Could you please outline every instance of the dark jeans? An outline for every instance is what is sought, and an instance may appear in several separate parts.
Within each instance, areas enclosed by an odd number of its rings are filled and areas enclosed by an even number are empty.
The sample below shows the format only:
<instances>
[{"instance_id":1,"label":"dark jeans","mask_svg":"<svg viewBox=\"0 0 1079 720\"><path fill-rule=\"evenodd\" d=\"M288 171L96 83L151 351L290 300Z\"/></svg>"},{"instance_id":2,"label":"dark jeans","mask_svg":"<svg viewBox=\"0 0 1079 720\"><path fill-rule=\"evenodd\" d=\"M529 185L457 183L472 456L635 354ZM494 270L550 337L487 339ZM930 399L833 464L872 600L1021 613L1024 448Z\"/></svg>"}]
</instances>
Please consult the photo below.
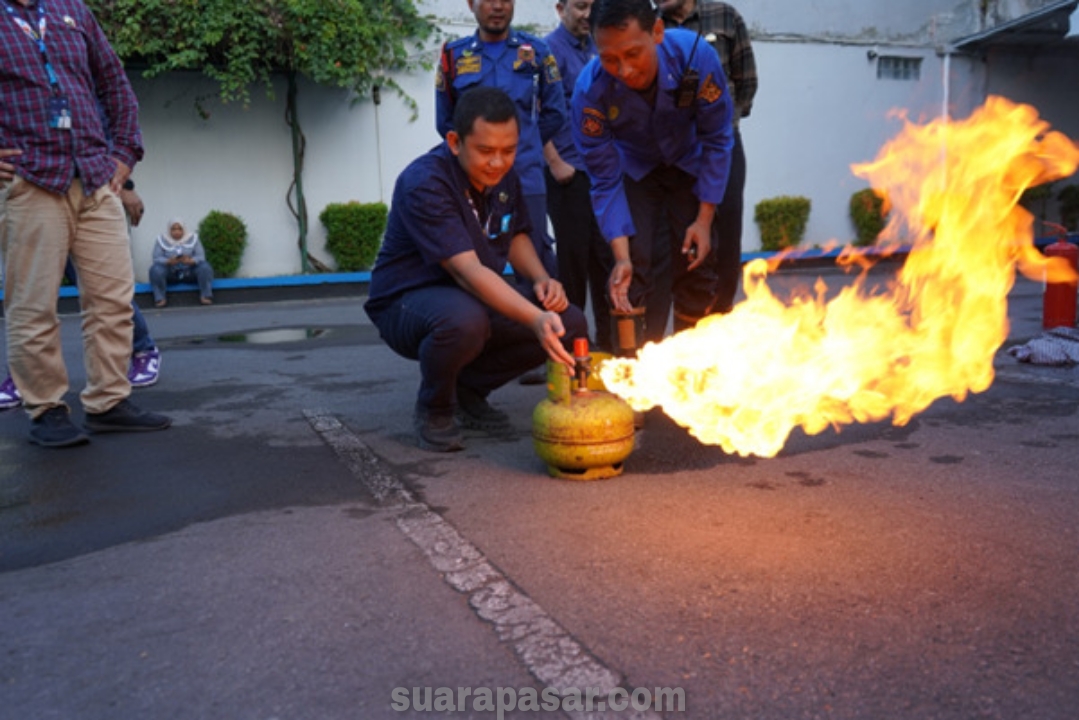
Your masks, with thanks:
<instances>
[{"instance_id":1,"label":"dark jeans","mask_svg":"<svg viewBox=\"0 0 1079 720\"><path fill-rule=\"evenodd\" d=\"M630 252L634 270L628 298L634 307L646 307L644 339L648 341L662 340L672 299L677 325L694 321L710 313L715 306L718 281L714 263L706 262L692 272L688 271L688 259L681 251L687 227L697 218L700 203L693 191L696 179L676 166L660 166L637 182L625 175L623 182L636 233L630 240ZM711 244L713 252L717 244L717 226L713 221ZM666 287L670 287L670 296L664 296Z\"/></svg>"},{"instance_id":2,"label":"dark jeans","mask_svg":"<svg viewBox=\"0 0 1079 720\"><path fill-rule=\"evenodd\" d=\"M138 305L132 300L133 330L133 337L132 348L133 354L150 350L155 347L155 343L150 334L147 323ZM77 273L73 263L69 258L66 264L64 274L66 279L73 285L78 286Z\"/></svg>"},{"instance_id":3,"label":"dark jeans","mask_svg":"<svg viewBox=\"0 0 1079 720\"><path fill-rule=\"evenodd\" d=\"M167 285L171 283L180 283L197 282L201 298L212 298L213 269L208 262L199 261L192 265L177 264L169 266L163 263L152 263L149 272L149 278L155 301L160 302L166 300Z\"/></svg>"},{"instance_id":4,"label":"dark jeans","mask_svg":"<svg viewBox=\"0 0 1079 720\"><path fill-rule=\"evenodd\" d=\"M610 315L606 287L613 264L613 255L597 224L590 198L590 179L584 171L577 171L569 183L561 184L556 181L549 170L545 170L548 210L556 237L559 278L571 303L583 309L590 297L594 317L595 345L603 350L609 348L611 343Z\"/></svg>"},{"instance_id":5,"label":"dark jeans","mask_svg":"<svg viewBox=\"0 0 1079 720\"><path fill-rule=\"evenodd\" d=\"M734 132L734 144L727 188L722 203L717 206L715 221L717 244L713 248L714 265L719 283L714 311L724 313L731 311L741 276L741 244L743 229L744 189L746 178L746 160L740 132L736 128Z\"/></svg>"},{"instance_id":6,"label":"dark jeans","mask_svg":"<svg viewBox=\"0 0 1079 720\"><path fill-rule=\"evenodd\" d=\"M149 332L148 326L145 319L138 305L132 302L133 316L133 354L148 351L155 348L155 343Z\"/></svg>"},{"instance_id":7,"label":"dark jeans","mask_svg":"<svg viewBox=\"0 0 1079 720\"><path fill-rule=\"evenodd\" d=\"M476 298L456 285L428 286L408 292L371 317L384 341L399 355L420 362L421 384L417 399L417 408L432 414L450 414L456 406L456 390L458 383L485 397L495 389L543 363L547 355L532 330L493 311ZM563 341L567 348L572 347L573 338L586 336L587 324L581 311L571 304L561 315L566 332Z\"/></svg>"}]
</instances>

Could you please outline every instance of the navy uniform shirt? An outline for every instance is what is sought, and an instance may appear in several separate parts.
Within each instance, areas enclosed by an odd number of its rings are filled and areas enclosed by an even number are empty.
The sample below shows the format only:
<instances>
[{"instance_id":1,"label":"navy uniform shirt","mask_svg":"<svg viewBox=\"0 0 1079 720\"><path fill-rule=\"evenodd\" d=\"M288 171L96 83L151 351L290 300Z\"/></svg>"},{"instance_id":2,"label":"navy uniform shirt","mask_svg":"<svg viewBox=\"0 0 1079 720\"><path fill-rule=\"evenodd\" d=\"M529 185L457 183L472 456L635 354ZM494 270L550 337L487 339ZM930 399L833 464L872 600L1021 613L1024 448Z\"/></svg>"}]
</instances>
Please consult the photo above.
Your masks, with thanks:
<instances>
[{"instance_id":1,"label":"navy uniform shirt","mask_svg":"<svg viewBox=\"0 0 1079 720\"><path fill-rule=\"evenodd\" d=\"M558 65L544 42L533 35L511 29L507 40L497 43L484 43L477 34L449 42L444 45L436 77L436 128L443 137L452 129L452 118L457 98L470 87L482 85L500 88L506 92L516 104L520 126L520 139L514 168L519 176L525 193L529 195L545 194L543 146L554 136L567 120L568 116Z\"/></svg>"},{"instance_id":2,"label":"navy uniform shirt","mask_svg":"<svg viewBox=\"0 0 1079 720\"><path fill-rule=\"evenodd\" d=\"M551 51L555 56L561 77L567 106L569 107L576 82L581 71L596 54L595 44L590 35L580 38L573 35L560 23L556 29L545 37ZM578 170L585 170L583 162L574 144L569 122L566 122L553 139L554 145L561 159Z\"/></svg>"},{"instance_id":3,"label":"navy uniform shirt","mask_svg":"<svg viewBox=\"0 0 1079 720\"><path fill-rule=\"evenodd\" d=\"M592 200L597 219L606 240L636 234L622 184L623 174L637 181L659 166L676 166L696 178L694 193L700 201L720 204L726 189L733 145L732 105L719 57L710 45L691 32L675 29L666 31L663 42L657 46L658 64L657 89L653 105L645 96L609 75L595 58L582 71L573 95L571 130L592 181ZM675 91L689 63L700 73L694 100L687 109L675 106Z\"/></svg>"},{"instance_id":4,"label":"navy uniform shirt","mask_svg":"<svg viewBox=\"0 0 1079 720\"><path fill-rule=\"evenodd\" d=\"M500 275L505 268L512 239L518 234L532 231L518 176L511 170L499 184L481 194L472 187L457 157L453 155L445 142L409 164L397 179L384 238L372 273L369 296L365 309L373 317L404 292L432 285L455 285L456 281L440 264L462 252L475 251L482 264Z\"/></svg>"}]
</instances>

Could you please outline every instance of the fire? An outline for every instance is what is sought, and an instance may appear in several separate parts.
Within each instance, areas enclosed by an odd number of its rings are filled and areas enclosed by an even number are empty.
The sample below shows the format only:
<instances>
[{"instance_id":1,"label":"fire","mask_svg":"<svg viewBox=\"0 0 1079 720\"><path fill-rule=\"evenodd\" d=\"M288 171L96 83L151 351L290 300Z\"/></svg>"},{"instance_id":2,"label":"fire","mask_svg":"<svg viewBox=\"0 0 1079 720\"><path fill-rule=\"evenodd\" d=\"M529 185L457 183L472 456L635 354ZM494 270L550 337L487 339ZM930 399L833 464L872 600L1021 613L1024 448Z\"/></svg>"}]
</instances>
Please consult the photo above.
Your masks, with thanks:
<instances>
[{"instance_id":1,"label":"fire","mask_svg":"<svg viewBox=\"0 0 1079 720\"><path fill-rule=\"evenodd\" d=\"M1034 109L994 96L964 121L938 120L920 126L904 119L904 129L882 149L875 161L852 168L887 197L892 212L883 243L907 242L913 248L895 280L884 287L869 287L865 273L829 300L824 283L783 302L767 286L769 266L759 259L744 267L745 300L728 314L708 317L692 329L643 348L635 359L608 360L599 371L606 386L641 411L657 406L702 442L721 446L728 453L772 457L780 451L795 426L811 435L854 422L888 419L901 426L941 396L963 401L968 393L985 391L994 380L993 357L1008 335L1007 298L1017 268L1032 278L1068 279L1066 266L1047 261L1033 245L1033 217L1016 204L1025 188L1072 174L1079 165L1079 148L1059 132L1051 132ZM870 261L851 252L846 259L865 268Z\"/></svg>"}]
</instances>

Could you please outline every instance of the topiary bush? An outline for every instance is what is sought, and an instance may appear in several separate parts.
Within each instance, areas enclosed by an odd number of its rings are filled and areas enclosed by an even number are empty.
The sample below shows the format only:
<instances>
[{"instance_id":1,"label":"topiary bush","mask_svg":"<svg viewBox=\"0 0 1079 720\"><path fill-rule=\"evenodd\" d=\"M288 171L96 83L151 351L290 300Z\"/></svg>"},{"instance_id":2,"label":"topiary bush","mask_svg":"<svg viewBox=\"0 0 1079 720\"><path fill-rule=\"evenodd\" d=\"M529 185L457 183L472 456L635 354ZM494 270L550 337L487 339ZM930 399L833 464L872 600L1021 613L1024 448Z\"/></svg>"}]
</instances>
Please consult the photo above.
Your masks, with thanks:
<instances>
[{"instance_id":1,"label":"topiary bush","mask_svg":"<svg viewBox=\"0 0 1079 720\"><path fill-rule=\"evenodd\" d=\"M198 234L205 249L208 261L213 268L215 277L231 277L238 271L247 242L247 229L245 223L238 217L229 213L213 210L199 223Z\"/></svg>"},{"instance_id":2,"label":"topiary bush","mask_svg":"<svg viewBox=\"0 0 1079 720\"><path fill-rule=\"evenodd\" d=\"M884 199L881 194L871 188L867 188L853 193L850 199L849 208L850 217L855 227L856 237L855 245L860 246L872 245L886 226L888 215L884 210Z\"/></svg>"},{"instance_id":3,"label":"topiary bush","mask_svg":"<svg viewBox=\"0 0 1079 720\"><path fill-rule=\"evenodd\" d=\"M1079 230L1079 185L1075 184L1065 186L1058 195L1061 224L1065 226L1068 230L1074 232Z\"/></svg>"},{"instance_id":4,"label":"topiary bush","mask_svg":"<svg viewBox=\"0 0 1079 720\"><path fill-rule=\"evenodd\" d=\"M324 208L318 217L327 231L326 246L340 271L351 272L370 268L374 262L381 244L387 222L388 208L384 203L362 203L352 201L345 203L331 203Z\"/></svg>"},{"instance_id":5,"label":"topiary bush","mask_svg":"<svg viewBox=\"0 0 1079 720\"><path fill-rule=\"evenodd\" d=\"M799 245L803 240L812 204L808 198L800 196L781 196L760 201L756 204L754 218L760 230L762 249L766 251L776 251Z\"/></svg>"}]
</instances>

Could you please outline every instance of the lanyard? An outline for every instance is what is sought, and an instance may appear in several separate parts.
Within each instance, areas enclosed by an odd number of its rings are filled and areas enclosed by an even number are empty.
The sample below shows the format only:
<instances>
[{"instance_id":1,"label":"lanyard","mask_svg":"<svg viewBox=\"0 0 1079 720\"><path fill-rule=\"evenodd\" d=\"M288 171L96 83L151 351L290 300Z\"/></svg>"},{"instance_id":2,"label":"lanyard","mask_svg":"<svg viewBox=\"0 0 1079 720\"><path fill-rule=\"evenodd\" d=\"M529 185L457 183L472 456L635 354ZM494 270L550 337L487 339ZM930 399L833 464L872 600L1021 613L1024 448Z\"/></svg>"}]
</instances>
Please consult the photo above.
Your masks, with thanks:
<instances>
[{"instance_id":1,"label":"lanyard","mask_svg":"<svg viewBox=\"0 0 1079 720\"><path fill-rule=\"evenodd\" d=\"M36 42L41 54L51 87L56 95L60 93L59 80L48 58L45 42L47 26L44 4L44 0L38 0L37 6L38 12L38 27L36 31L24 18L19 15L11 5L5 3L4 8L14 21L32 41Z\"/></svg>"},{"instance_id":2,"label":"lanyard","mask_svg":"<svg viewBox=\"0 0 1079 720\"><path fill-rule=\"evenodd\" d=\"M470 191L466 190L466 197L475 217L483 232L492 240L497 234L490 231L490 223L493 216L493 212L490 201L485 203L486 216L486 220L481 219L479 211Z\"/></svg>"}]
</instances>

